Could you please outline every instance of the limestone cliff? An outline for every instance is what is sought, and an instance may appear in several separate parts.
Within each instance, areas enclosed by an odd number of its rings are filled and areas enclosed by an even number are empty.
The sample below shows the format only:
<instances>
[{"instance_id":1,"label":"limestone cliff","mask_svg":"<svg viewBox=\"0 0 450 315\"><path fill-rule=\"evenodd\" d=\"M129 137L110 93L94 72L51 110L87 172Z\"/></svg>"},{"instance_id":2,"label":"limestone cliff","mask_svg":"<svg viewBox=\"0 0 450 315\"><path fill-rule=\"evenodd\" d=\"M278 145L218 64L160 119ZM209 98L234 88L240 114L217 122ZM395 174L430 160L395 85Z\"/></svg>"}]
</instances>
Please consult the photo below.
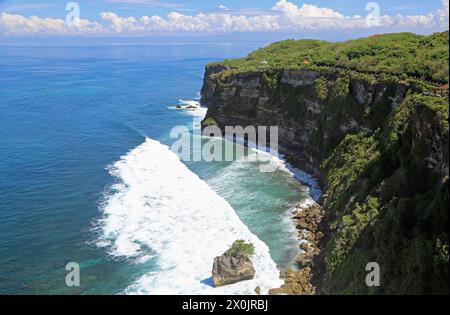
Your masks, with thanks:
<instances>
[{"instance_id":1,"label":"limestone cliff","mask_svg":"<svg viewBox=\"0 0 450 315\"><path fill-rule=\"evenodd\" d=\"M369 80L346 69L324 69L315 67L255 69L244 71L230 71L229 65L215 63L206 67L201 103L209 108L203 125L214 124L221 126L278 126L280 149L295 165L320 178L325 194L322 202L325 215L321 224L321 231L324 235L321 254L312 265L318 293L395 293L448 293L448 163L448 92L434 88L427 88L396 76L385 79ZM379 263L382 271L382 286L368 288L365 283L365 264L373 261Z\"/></svg>"}]
</instances>

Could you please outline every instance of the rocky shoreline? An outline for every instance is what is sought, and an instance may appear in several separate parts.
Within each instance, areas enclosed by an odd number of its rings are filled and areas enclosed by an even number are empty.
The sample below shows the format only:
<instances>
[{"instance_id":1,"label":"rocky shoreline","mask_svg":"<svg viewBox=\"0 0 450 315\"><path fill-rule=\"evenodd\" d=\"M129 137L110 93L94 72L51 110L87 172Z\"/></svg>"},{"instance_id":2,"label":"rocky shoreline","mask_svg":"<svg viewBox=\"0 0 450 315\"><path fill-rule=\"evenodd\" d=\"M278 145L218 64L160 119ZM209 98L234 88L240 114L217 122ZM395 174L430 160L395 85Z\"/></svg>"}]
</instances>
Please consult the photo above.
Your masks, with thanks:
<instances>
[{"instance_id":1,"label":"rocky shoreline","mask_svg":"<svg viewBox=\"0 0 450 315\"><path fill-rule=\"evenodd\" d=\"M297 269L289 268L280 272L280 277L286 282L279 288L274 288L269 291L269 295L313 295L317 294L319 290L317 289L319 276L322 274L321 269L320 257L321 249L325 240L324 235L325 226L321 223L324 221L325 214L323 205L326 200L326 195L320 194L320 198L317 202L311 198L302 201L297 204L293 210L291 219L293 220L298 234L299 246L302 251L296 258ZM286 152L287 161L296 169L302 170L302 161L298 161L293 154ZM322 189L321 179L318 178L318 188Z\"/></svg>"},{"instance_id":2,"label":"rocky shoreline","mask_svg":"<svg viewBox=\"0 0 450 315\"><path fill-rule=\"evenodd\" d=\"M319 228L324 216L323 208L318 204L314 202L306 205L299 203L294 210L292 219L295 220L299 238L301 241L299 245L302 252L297 258L298 270L288 269L281 272L280 277L286 281L280 288L274 288L269 291L269 295L311 295L316 294L316 286L314 282L315 273L321 272L316 268L320 252L320 243L324 236Z\"/></svg>"}]
</instances>

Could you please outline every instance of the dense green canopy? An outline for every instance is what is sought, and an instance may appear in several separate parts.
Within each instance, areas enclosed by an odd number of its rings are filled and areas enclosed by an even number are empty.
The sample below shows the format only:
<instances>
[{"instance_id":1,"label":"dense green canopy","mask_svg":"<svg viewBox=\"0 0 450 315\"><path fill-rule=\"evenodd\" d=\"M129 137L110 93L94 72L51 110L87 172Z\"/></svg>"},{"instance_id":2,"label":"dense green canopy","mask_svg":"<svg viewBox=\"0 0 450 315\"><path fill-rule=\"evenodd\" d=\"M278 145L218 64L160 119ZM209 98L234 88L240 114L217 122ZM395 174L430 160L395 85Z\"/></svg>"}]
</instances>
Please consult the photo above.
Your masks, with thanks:
<instances>
[{"instance_id":1,"label":"dense green canopy","mask_svg":"<svg viewBox=\"0 0 450 315\"><path fill-rule=\"evenodd\" d=\"M246 58L227 60L221 63L229 67L228 74L237 72L263 70L271 70L291 68L319 69L323 67L335 67L353 70L365 74L384 74L397 76L401 79L408 77L429 81L438 84L448 83L449 63L449 33L447 31L427 36L405 33L375 35L371 37L343 42L333 43L317 40L287 40L278 42L250 53Z\"/></svg>"}]
</instances>

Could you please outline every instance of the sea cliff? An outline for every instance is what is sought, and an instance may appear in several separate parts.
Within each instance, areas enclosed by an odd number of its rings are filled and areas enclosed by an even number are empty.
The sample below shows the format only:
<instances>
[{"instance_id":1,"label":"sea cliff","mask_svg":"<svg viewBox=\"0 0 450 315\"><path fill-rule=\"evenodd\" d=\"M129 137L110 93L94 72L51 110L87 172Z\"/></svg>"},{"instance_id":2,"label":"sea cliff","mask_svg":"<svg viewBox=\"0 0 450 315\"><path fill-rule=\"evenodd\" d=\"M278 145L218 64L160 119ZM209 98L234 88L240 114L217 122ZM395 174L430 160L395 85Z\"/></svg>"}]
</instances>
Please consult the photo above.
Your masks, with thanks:
<instances>
[{"instance_id":1,"label":"sea cliff","mask_svg":"<svg viewBox=\"0 0 450 315\"><path fill-rule=\"evenodd\" d=\"M307 264L301 263L300 268L310 270L316 293L359 294L448 293L448 84L448 31L426 37L410 34L393 34L334 44L318 41L284 41L259 50L242 59L206 65L201 103L209 108L202 125L235 126L278 126L280 152L286 155L291 163L320 179L324 193L321 203L321 218L315 228L320 237L313 239L318 249ZM381 287L368 287L365 282L366 266L370 262L377 262L381 268ZM414 66L426 58L427 64ZM392 57L386 66L385 55Z\"/></svg>"}]
</instances>

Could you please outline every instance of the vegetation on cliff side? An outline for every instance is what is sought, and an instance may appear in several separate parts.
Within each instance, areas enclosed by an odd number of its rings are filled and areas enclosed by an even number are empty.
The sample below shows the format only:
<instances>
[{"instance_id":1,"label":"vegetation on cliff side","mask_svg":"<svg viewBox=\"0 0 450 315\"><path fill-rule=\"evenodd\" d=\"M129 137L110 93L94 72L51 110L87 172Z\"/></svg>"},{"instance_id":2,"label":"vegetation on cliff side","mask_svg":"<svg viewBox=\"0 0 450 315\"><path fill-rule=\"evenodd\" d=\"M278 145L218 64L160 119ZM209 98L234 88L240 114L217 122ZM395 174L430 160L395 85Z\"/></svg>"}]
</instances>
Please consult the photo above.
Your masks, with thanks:
<instances>
[{"instance_id":1,"label":"vegetation on cliff side","mask_svg":"<svg viewBox=\"0 0 450 315\"><path fill-rule=\"evenodd\" d=\"M327 70L337 67L356 71L356 73L348 72L355 76L365 76L367 80L373 80L405 79L409 77L443 84L448 82L449 74L449 52L448 48L449 42L449 31L426 36L409 33L386 34L344 42L333 43L317 40L287 40L278 42L250 53L247 57L240 59L226 60L219 64L228 68L223 75L241 72L284 69L296 69ZM219 63L214 63L209 66L215 66ZM376 75L377 79L372 76Z\"/></svg>"},{"instance_id":2,"label":"vegetation on cliff side","mask_svg":"<svg viewBox=\"0 0 450 315\"><path fill-rule=\"evenodd\" d=\"M406 97L405 102L391 114L384 127L372 135L361 133L357 135L348 135L325 161L322 166L326 176L327 209L331 212L326 219L329 223L330 237L324 250L325 266L324 292L356 294L367 293L414 294L448 292L448 164L448 103L445 107L446 99L424 97L420 95ZM364 284L365 271L360 267L370 261L378 262L382 268L382 287L369 288ZM443 156L434 156L441 151Z\"/></svg>"}]
</instances>

